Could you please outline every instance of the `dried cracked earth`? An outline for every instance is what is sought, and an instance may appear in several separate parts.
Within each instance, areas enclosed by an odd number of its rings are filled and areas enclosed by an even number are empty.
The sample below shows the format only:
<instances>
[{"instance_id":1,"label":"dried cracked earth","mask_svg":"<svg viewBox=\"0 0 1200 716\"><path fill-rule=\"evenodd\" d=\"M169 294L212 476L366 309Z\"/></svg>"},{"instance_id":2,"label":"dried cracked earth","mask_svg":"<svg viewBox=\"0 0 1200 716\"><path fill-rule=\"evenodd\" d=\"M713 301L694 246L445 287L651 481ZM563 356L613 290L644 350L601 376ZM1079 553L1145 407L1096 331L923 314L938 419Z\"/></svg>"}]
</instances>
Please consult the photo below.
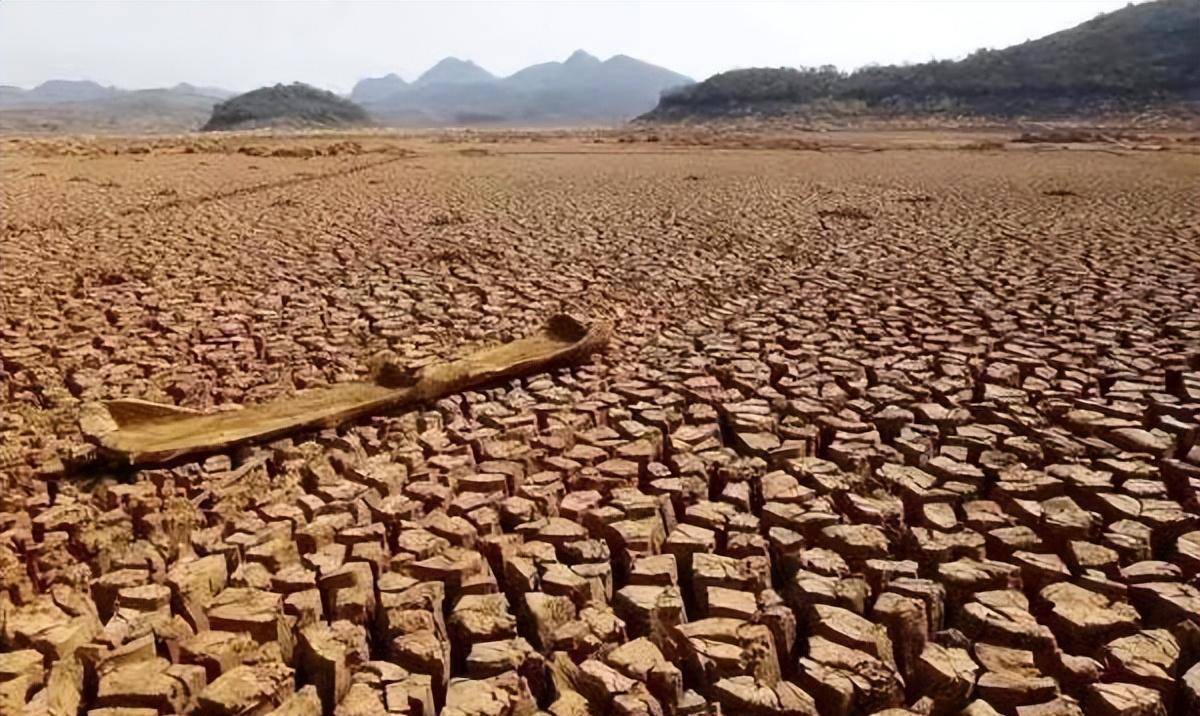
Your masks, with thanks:
<instances>
[{"instance_id":1,"label":"dried cracked earth","mask_svg":"<svg viewBox=\"0 0 1200 716\"><path fill-rule=\"evenodd\" d=\"M713 714L1120 716L1197 713L1200 705L1200 220L1197 155L1171 152L904 149L799 151L737 150L563 137L466 143L434 138L257 138L123 142L8 141L0 159L0 714L275 716ZM371 355L388 348L413 365L524 334L560 310L615 324L615 345L588 364L444 399L420 409L151 470L105 469L78 433L79 412L92 401L131 396L204 409L233 409L315 385L366 376Z\"/></svg>"}]
</instances>

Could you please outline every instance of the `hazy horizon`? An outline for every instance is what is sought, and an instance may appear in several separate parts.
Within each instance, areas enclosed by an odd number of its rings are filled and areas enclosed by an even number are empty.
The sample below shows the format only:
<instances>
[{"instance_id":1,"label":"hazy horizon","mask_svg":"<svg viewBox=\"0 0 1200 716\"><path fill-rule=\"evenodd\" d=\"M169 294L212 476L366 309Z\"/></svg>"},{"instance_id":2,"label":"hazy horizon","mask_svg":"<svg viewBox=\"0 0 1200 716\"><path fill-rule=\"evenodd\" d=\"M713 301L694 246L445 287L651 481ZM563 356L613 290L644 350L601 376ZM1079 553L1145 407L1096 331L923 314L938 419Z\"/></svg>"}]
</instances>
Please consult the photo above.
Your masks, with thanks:
<instances>
[{"instance_id":1,"label":"hazy horizon","mask_svg":"<svg viewBox=\"0 0 1200 716\"><path fill-rule=\"evenodd\" d=\"M42 3L10 0L0 4L0 84L30 88L50 79L89 80L125 88L165 87L182 82L241 91L276 83L298 81L345 93L360 79L396 73L409 82L445 56L470 60L501 77L533 64L564 59L578 48L604 59L621 53L700 79L737 67L835 65L846 71L872 63L887 64L959 58L981 47L997 48L1035 39L1131 4L1125 0L975 0L968 2L933 0L813 0L798 3L466 2L236 2L157 3L132 0Z\"/></svg>"}]
</instances>

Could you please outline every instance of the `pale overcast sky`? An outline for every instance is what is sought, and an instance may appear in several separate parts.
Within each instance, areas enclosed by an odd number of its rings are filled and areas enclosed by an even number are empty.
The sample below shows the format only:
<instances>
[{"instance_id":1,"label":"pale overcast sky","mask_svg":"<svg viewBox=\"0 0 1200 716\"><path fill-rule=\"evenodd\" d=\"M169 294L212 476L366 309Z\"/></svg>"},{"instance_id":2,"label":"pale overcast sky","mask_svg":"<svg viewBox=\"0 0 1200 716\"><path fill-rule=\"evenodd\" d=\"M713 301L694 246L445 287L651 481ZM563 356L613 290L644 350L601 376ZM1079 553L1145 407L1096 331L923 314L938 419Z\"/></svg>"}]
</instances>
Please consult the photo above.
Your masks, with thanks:
<instances>
[{"instance_id":1,"label":"pale overcast sky","mask_svg":"<svg viewBox=\"0 0 1200 716\"><path fill-rule=\"evenodd\" d=\"M97 0L93 2L0 0L0 83L29 87L48 79L84 79L131 88L172 85L180 81L244 91L265 84L298 80L337 91L348 91L359 78L395 72L410 81L445 55L470 59L501 76L533 63L563 59L580 47L604 59L621 52L700 79L734 67L834 64L848 70L862 65L960 57L978 47L1001 47L1046 35L1126 5L1126 0L804 0L792 2L626 2L619 0L584 2L372 2L283 0L259 2Z\"/></svg>"}]
</instances>

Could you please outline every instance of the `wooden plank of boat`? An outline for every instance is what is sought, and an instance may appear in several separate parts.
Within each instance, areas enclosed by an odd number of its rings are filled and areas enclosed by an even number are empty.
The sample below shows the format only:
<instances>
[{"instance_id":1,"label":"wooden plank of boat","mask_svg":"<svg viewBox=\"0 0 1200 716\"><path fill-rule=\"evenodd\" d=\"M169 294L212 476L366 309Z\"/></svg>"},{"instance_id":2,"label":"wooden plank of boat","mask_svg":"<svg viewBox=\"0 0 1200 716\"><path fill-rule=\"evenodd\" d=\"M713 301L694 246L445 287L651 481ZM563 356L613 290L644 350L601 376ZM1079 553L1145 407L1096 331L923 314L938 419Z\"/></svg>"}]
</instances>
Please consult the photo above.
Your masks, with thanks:
<instances>
[{"instance_id":1,"label":"wooden plank of boat","mask_svg":"<svg viewBox=\"0 0 1200 716\"><path fill-rule=\"evenodd\" d=\"M369 415L390 412L406 406L433 401L452 393L577 362L606 346L612 330L607 323L583 324L569 316L557 315L535 334L448 362L430 365L410 373L389 365L371 382L348 382L300 392L293 396L232 411L208 413L138 400L114 400L80 420L84 432L108 458L130 465L156 464L224 450L240 444L271 439L307 429L328 428Z\"/></svg>"}]
</instances>

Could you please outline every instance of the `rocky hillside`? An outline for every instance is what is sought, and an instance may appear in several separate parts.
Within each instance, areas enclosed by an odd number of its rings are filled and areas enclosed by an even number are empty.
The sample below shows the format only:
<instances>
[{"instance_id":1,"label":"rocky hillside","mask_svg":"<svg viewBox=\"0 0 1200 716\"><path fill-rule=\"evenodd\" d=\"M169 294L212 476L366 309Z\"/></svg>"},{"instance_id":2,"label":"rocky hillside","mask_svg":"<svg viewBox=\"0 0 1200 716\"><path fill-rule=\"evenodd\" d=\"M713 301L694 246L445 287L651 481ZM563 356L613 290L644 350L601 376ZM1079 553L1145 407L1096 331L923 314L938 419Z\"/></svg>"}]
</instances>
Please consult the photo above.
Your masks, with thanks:
<instances>
[{"instance_id":1,"label":"rocky hillside","mask_svg":"<svg viewBox=\"0 0 1200 716\"><path fill-rule=\"evenodd\" d=\"M800 69L786 68L737 70L719 74L698 84L666 94L646 119L674 120L692 117L770 115L805 111L816 105L850 111L917 112L964 111L991 114L1056 114L1099 108L1132 108L1165 101L1194 101L1200 98L1200 0L1157 0L1105 14L1067 30L1000 50L981 50L960 61L936 61L914 65L872 67L845 74L832 67Z\"/></svg>"},{"instance_id":2,"label":"rocky hillside","mask_svg":"<svg viewBox=\"0 0 1200 716\"><path fill-rule=\"evenodd\" d=\"M245 129L269 126L351 126L369 123L369 117L362 107L349 100L302 83L288 85L278 84L271 87L263 87L232 98L213 107L212 115L202 131Z\"/></svg>"}]
</instances>

